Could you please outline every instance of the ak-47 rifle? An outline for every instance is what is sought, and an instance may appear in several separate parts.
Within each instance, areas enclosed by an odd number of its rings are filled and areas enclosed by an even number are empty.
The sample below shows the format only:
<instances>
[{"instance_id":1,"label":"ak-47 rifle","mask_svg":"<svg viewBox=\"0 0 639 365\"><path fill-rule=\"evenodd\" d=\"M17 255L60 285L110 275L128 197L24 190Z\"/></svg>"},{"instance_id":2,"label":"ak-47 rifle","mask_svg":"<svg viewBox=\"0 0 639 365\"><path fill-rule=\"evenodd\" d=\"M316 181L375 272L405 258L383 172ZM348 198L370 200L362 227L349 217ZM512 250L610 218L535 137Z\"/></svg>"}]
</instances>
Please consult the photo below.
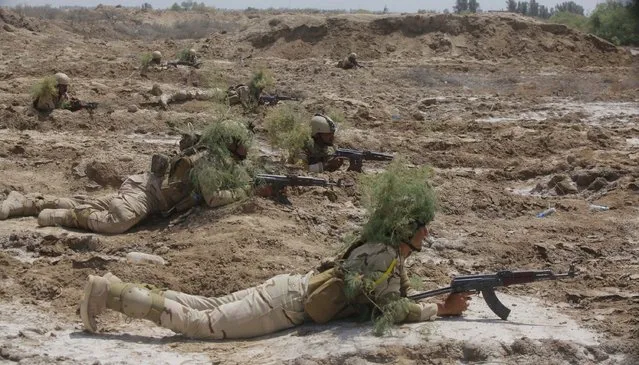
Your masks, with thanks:
<instances>
[{"instance_id":1,"label":"ak-47 rifle","mask_svg":"<svg viewBox=\"0 0 639 365\"><path fill-rule=\"evenodd\" d=\"M408 296L409 299L418 300L444 294L469 292L473 293L477 293L481 292L484 299L488 306L497 316L503 320L507 319L510 313L510 309L505 306L500 302L495 293L495 288L508 286L518 284L525 284L533 282L551 280L558 280L564 278L573 278L577 273L571 264L568 272L564 274L555 274L549 270L511 271L502 271L492 274L485 274L462 276L454 277L449 287L442 288Z\"/></svg>"},{"instance_id":2,"label":"ak-47 rifle","mask_svg":"<svg viewBox=\"0 0 639 365\"><path fill-rule=\"evenodd\" d=\"M260 95L258 100L258 104L261 105L272 106L278 104L280 100L281 101L292 100L297 101L300 99L293 97L282 96L276 95Z\"/></svg>"},{"instance_id":3,"label":"ak-47 rifle","mask_svg":"<svg viewBox=\"0 0 639 365\"><path fill-rule=\"evenodd\" d=\"M343 157L349 159L349 166L348 171L353 171L362 172L362 160L385 161L392 161L394 157L389 154L378 152L366 151L362 151L350 149L336 148L334 156L337 157Z\"/></svg>"},{"instance_id":4,"label":"ak-47 rifle","mask_svg":"<svg viewBox=\"0 0 639 365\"><path fill-rule=\"evenodd\" d=\"M272 195L279 201L286 204L290 204L290 203L283 194L283 190L288 186L320 186L324 187L329 186L335 186L340 187L347 186L340 180L337 182L332 182L326 179L310 177L308 176L296 176L292 175L286 176L282 175L258 174L254 179L254 184L257 186L270 186L272 189Z\"/></svg>"},{"instance_id":5,"label":"ak-47 rifle","mask_svg":"<svg viewBox=\"0 0 639 365\"><path fill-rule=\"evenodd\" d=\"M83 109L87 109L91 111L96 109L97 108L99 104L96 102L85 102L80 100L76 98L72 98L71 100L70 98L68 105L66 109L71 111L74 112Z\"/></svg>"}]
</instances>

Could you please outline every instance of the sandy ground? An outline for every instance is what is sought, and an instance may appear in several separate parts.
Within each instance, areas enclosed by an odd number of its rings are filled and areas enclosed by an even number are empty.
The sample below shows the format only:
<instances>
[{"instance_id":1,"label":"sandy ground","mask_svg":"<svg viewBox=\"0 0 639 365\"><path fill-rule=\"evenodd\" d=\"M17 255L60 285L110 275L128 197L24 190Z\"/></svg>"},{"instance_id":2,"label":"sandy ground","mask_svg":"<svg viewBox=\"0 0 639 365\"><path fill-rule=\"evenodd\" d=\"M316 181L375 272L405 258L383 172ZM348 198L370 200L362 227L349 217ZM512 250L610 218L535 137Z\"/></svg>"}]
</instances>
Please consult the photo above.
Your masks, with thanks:
<instances>
[{"instance_id":1,"label":"sandy ground","mask_svg":"<svg viewBox=\"0 0 639 365\"><path fill-rule=\"evenodd\" d=\"M189 341L140 321L128 322L114 313L101 318L103 332L95 336L82 333L77 308L86 275L112 272L127 281L144 282L196 294L218 296L253 285L284 272L306 273L337 252L344 238L360 227L365 218L356 187L340 189L308 188L290 189L290 207L257 198L216 210L197 208L189 217L153 218L124 235L104 236L56 228L38 228L34 217L0 221L0 363L211 363L360 364L443 364L466 363L634 364L639 362L639 79L639 60L632 53L585 34L513 15L441 16L278 14L271 12L201 13L144 12L105 7L80 14L71 12L51 19L24 17L2 9L0 23L0 55L0 200L11 190L57 195L101 195L115 191L125 176L145 170L153 152L174 153L178 129L201 128L222 112L254 122L257 132L256 155L280 172L294 172L266 142L263 119L273 109L260 109L251 114L200 100L173 105L167 111L149 104L154 83L165 91L227 86L246 81L254 70L267 67L275 76L274 92L301 97L301 102L286 102L310 113L336 111L345 116L338 137L340 146L391 152L406 159L410 165L431 165L440 208L432 227L432 246L408 261L409 271L429 289L448 285L451 276L511 269L550 269L562 273L573 263L581 273L577 279L508 288L497 293L513 311L508 322L497 320L477 297L465 318L399 327L382 339L372 336L368 325L345 323L303 327L265 338L243 341L213 342ZM29 107L31 86L40 78L64 70L73 79L72 93L82 99L101 103L96 111L36 113ZM139 68L139 54L158 49L170 57L184 47L196 47L204 62L200 70L184 68L141 74ZM130 265L124 258L133 251L157 254L167 261L166 266ZM344 72L333 65L351 51L357 52L366 68ZM321 177L357 181L357 175L343 171ZM160 28L183 20L202 29ZM363 170L368 174L383 170L383 163L369 163ZM551 206L557 212L543 219L535 215ZM605 212L591 209L592 204L611 208ZM177 32L206 35L192 39Z\"/></svg>"},{"instance_id":2,"label":"sandy ground","mask_svg":"<svg viewBox=\"0 0 639 365\"><path fill-rule=\"evenodd\" d=\"M1 306L0 328L3 334L0 344L3 357L26 364L37 364L55 361L72 364L94 363L111 364L145 362L157 364L204 364L219 361L226 363L248 363L275 364L300 358L321 359L351 355L387 346L401 346L414 347L424 343L435 344L449 340L463 342L469 351L480 351L479 356L494 361L504 355L503 348L523 338L529 341L548 340L565 341L584 349L584 359L595 360L596 354L589 353L588 349L600 344L597 334L584 328L549 303L540 303L536 298L502 295L502 300L515 309L509 321L498 320L482 301L474 301L465 318L448 319L429 323L403 325L393 330L391 335L381 338L372 336L368 327L346 322L320 326L308 325L270 337L248 341L209 342L202 352L191 352L190 347L196 343L173 335L171 331L163 330L143 321L135 321L119 326L118 330L105 335L93 335L84 333L79 325L70 325L40 308L14 303L6 303ZM623 356L606 359L608 363L617 363Z\"/></svg>"}]
</instances>

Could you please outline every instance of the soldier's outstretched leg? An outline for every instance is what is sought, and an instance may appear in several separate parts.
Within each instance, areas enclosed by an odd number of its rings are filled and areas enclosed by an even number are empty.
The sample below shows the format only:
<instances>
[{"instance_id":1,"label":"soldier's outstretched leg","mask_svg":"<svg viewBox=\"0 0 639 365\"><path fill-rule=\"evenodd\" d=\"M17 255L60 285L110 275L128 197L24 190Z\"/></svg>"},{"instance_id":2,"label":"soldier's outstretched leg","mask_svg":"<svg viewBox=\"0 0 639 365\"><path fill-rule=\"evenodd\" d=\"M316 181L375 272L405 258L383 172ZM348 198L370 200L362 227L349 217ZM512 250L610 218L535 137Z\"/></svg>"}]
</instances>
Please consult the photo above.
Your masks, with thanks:
<instances>
[{"instance_id":1,"label":"soldier's outstretched leg","mask_svg":"<svg viewBox=\"0 0 639 365\"><path fill-rule=\"evenodd\" d=\"M120 197L115 197L109 201L108 210L98 210L94 209L78 211L76 213L80 227L94 232L115 234L124 233L146 218L146 214L141 214L135 211L125 199Z\"/></svg>"},{"instance_id":2,"label":"soldier's outstretched leg","mask_svg":"<svg viewBox=\"0 0 639 365\"><path fill-rule=\"evenodd\" d=\"M44 195L38 193L22 194L16 191L12 191L0 205L0 221L11 217L28 216L36 216L44 210L49 209L73 209L85 204L98 207L108 204L110 197L93 199L81 198L58 198L54 196Z\"/></svg>"},{"instance_id":3,"label":"soldier's outstretched leg","mask_svg":"<svg viewBox=\"0 0 639 365\"><path fill-rule=\"evenodd\" d=\"M28 216L33 216L37 215L44 205L49 205L53 208L54 200L56 198L45 197L38 194L32 194L24 195L16 191L11 191L7 197L0 206L0 220L4 220L11 217Z\"/></svg>"},{"instance_id":4,"label":"soldier's outstretched leg","mask_svg":"<svg viewBox=\"0 0 639 365\"><path fill-rule=\"evenodd\" d=\"M78 228L78 224L73 209L43 209L38 216L38 224L41 226L61 226L74 228Z\"/></svg>"},{"instance_id":5,"label":"soldier's outstretched leg","mask_svg":"<svg viewBox=\"0 0 639 365\"><path fill-rule=\"evenodd\" d=\"M193 309L202 310L213 309L225 304L240 300L250 293L253 289L249 289L241 290L225 296L219 297L208 297L188 294L171 290L162 289L149 284L135 284L142 288L145 288L153 292L161 295L168 299L173 300L180 304ZM122 282L122 280L112 273L109 272L102 276L111 283L115 283Z\"/></svg>"},{"instance_id":6,"label":"soldier's outstretched leg","mask_svg":"<svg viewBox=\"0 0 639 365\"><path fill-rule=\"evenodd\" d=\"M107 308L121 312L131 317L150 320L164 327L192 338L211 339L238 338L248 338L271 333L303 323L305 319L303 300L307 290L308 276L294 275L279 275L257 287L248 289L245 296L238 300L224 304L212 310L199 310L193 309L134 284L113 282L101 277L90 275L81 304L81 316L86 329L93 332L98 329L94 318Z\"/></svg>"}]
</instances>

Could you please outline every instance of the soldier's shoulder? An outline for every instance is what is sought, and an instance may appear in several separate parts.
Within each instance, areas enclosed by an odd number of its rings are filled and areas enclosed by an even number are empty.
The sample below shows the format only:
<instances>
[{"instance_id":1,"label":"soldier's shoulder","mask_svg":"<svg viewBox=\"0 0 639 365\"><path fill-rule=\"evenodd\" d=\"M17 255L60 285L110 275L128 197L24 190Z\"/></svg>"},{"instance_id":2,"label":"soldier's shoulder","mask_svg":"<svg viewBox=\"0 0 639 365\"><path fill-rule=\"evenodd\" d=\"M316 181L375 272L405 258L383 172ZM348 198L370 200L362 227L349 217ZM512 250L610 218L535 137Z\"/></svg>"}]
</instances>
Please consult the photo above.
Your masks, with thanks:
<instances>
[{"instance_id":1,"label":"soldier's shoulder","mask_svg":"<svg viewBox=\"0 0 639 365\"><path fill-rule=\"evenodd\" d=\"M358 247L352 251L351 256L355 256L365 254L369 256L378 255L389 255L394 256L396 252L394 248L388 245L380 243L372 242L367 242L362 244Z\"/></svg>"}]
</instances>

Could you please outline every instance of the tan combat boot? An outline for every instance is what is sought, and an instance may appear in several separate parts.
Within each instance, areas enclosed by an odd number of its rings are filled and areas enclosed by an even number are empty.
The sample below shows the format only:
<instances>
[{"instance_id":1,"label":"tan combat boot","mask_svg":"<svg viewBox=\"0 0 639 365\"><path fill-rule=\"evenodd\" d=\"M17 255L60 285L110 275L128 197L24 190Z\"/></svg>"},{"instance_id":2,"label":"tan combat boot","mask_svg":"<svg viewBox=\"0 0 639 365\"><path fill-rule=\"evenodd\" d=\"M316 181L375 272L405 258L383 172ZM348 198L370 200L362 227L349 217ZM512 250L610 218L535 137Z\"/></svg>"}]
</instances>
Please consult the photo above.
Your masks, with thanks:
<instances>
[{"instance_id":1,"label":"tan combat boot","mask_svg":"<svg viewBox=\"0 0 639 365\"><path fill-rule=\"evenodd\" d=\"M41 226L56 226L58 225L66 227L70 227L74 228L78 226L76 221L72 210L68 209L43 209L38 216L38 224Z\"/></svg>"},{"instance_id":2,"label":"tan combat boot","mask_svg":"<svg viewBox=\"0 0 639 365\"><path fill-rule=\"evenodd\" d=\"M107 279L97 276L89 275L88 282L85 287L82 301L80 307L80 313L85 329L91 332L97 332L97 325L95 319L96 316L104 311L107 307L107 301L110 285Z\"/></svg>"},{"instance_id":3,"label":"tan combat boot","mask_svg":"<svg viewBox=\"0 0 639 365\"><path fill-rule=\"evenodd\" d=\"M86 330L90 332L96 332L98 327L94 318L105 310L106 308L117 311L133 318L145 319L150 320L157 324L160 324L160 317L165 308L165 299L162 295L154 293L138 284L125 283L116 280L120 280L113 275L110 275L110 280L106 278L90 275L89 280L84 290L84 296L81 303L80 309L80 313Z\"/></svg>"},{"instance_id":4,"label":"tan combat boot","mask_svg":"<svg viewBox=\"0 0 639 365\"><path fill-rule=\"evenodd\" d=\"M33 201L29 199L22 194L16 191L11 191L0 207L0 220L4 220L10 217L13 217L25 215L27 210L32 210L34 209L26 209L32 206L35 206ZM36 212L34 210L33 215Z\"/></svg>"},{"instance_id":5,"label":"tan combat boot","mask_svg":"<svg viewBox=\"0 0 639 365\"><path fill-rule=\"evenodd\" d=\"M102 277L111 283L120 283L123 281L115 275L110 272L108 272Z\"/></svg>"}]
</instances>

